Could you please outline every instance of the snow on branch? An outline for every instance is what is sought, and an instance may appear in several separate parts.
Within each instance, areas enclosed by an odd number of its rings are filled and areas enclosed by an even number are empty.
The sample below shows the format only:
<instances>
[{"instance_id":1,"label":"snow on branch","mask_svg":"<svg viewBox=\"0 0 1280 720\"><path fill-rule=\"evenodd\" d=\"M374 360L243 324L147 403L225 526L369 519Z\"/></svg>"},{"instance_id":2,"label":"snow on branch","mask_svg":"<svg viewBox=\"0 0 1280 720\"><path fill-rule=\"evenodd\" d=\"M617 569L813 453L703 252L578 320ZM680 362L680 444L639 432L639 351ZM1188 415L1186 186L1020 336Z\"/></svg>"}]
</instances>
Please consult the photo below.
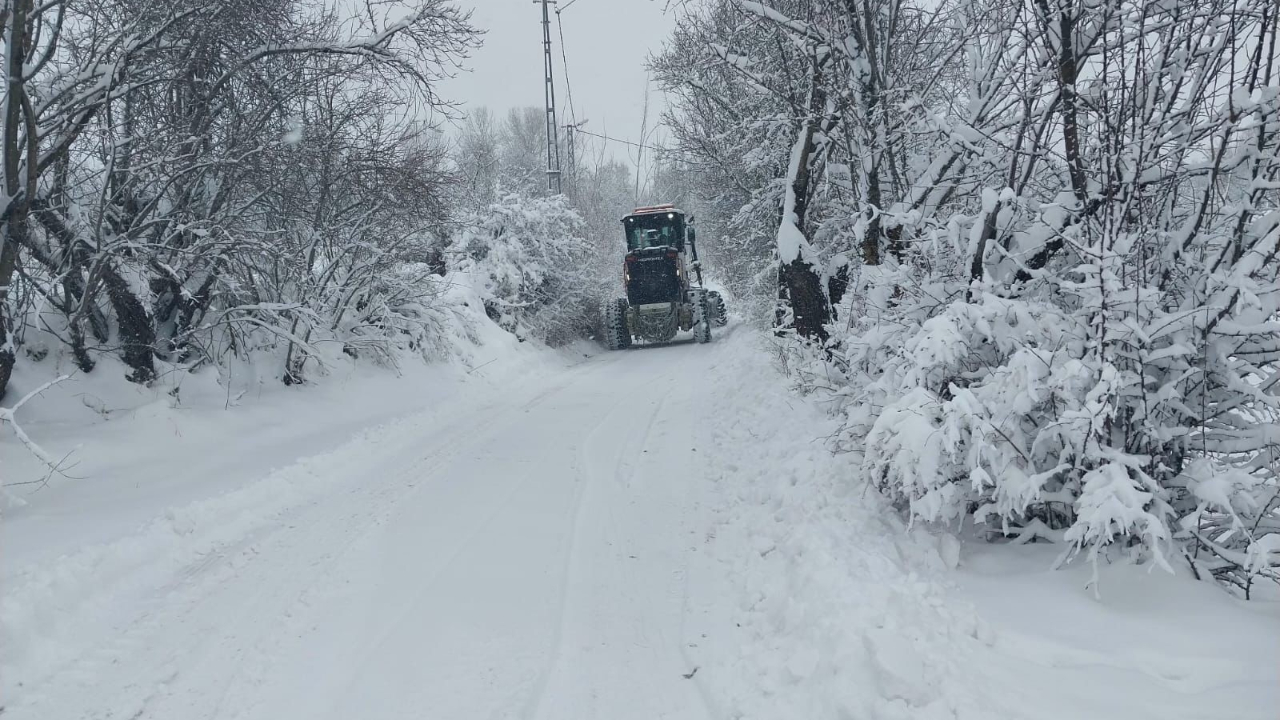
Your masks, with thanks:
<instances>
[{"instance_id":1,"label":"snow on branch","mask_svg":"<svg viewBox=\"0 0 1280 720\"><path fill-rule=\"evenodd\" d=\"M62 473L62 462L53 457L38 444L26 433L17 420L16 414L26 403L39 396L49 389L70 378L70 375L62 375L38 387L25 395L8 408L0 407L0 425L8 424L19 442L34 456L49 469L50 473ZM5 483L0 483L0 491L4 490Z\"/></svg>"}]
</instances>

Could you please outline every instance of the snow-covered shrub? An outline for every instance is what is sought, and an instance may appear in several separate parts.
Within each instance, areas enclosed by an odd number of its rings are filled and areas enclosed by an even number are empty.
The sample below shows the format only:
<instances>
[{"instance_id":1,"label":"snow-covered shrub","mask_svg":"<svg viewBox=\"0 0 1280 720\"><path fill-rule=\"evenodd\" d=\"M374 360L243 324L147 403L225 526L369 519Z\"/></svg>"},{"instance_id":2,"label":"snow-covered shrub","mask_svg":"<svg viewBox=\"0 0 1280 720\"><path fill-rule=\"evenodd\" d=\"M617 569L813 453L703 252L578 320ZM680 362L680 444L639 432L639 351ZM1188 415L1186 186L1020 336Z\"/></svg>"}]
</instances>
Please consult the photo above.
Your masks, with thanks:
<instances>
[{"instance_id":1,"label":"snow-covered shrub","mask_svg":"<svg viewBox=\"0 0 1280 720\"><path fill-rule=\"evenodd\" d=\"M848 419L845 447L860 451L862 472L915 518L949 523L970 516L1000 537L1062 541L1092 556L1110 547L1128 547L1161 564L1182 553L1197 569L1247 589L1255 577L1277 577L1273 534L1279 530L1276 466L1276 400L1262 389L1274 386L1277 370L1246 363L1222 336L1197 344L1204 331L1189 317L1178 332L1178 313L1143 314L1119 301L1104 310L1078 291L1049 301L1009 298L979 291L972 301L955 300L931 315L922 304L913 307L927 319L913 323L910 299L900 296L895 324L864 319L839 338L835 366L844 370L847 384L837 392Z\"/></svg>"},{"instance_id":2,"label":"snow-covered shrub","mask_svg":"<svg viewBox=\"0 0 1280 720\"><path fill-rule=\"evenodd\" d=\"M599 315L602 278L598 270L598 254L584 236L582 219L563 196L531 198L510 194L471 217L450 249L451 265L458 270L472 273L481 278L486 294L486 311L499 325L523 338L534 338L556 346L590 335Z\"/></svg>"},{"instance_id":3,"label":"snow-covered shrub","mask_svg":"<svg viewBox=\"0 0 1280 720\"><path fill-rule=\"evenodd\" d=\"M1051 283L1021 295L991 282L966 284L962 275L905 269L876 274L847 308L863 303L861 316L845 327L833 327L831 373L844 385L835 392L848 421L842 447L861 453L861 471L912 516L927 521L950 522L968 518L985 525L993 537L1058 541L1093 558L1118 547L1162 565L1181 556L1203 576L1213 575L1248 592L1256 578L1278 578L1274 535L1280 528L1277 468L1280 360L1276 292L1258 286L1276 282L1276 267L1219 278L1180 269L1177 275L1133 235L1102 247L1106 236L1086 228L1077 235L1086 261L1054 268ZM1206 232L1197 254L1221 254L1224 236ZM1266 248L1276 240L1267 235L1249 242ZM1208 288L1209 305L1199 304L1197 288ZM1213 297L1238 297L1229 304L1212 304ZM1142 277L1160 279L1164 284L1142 284ZM1258 223L1274 234L1272 222Z\"/></svg>"}]
</instances>

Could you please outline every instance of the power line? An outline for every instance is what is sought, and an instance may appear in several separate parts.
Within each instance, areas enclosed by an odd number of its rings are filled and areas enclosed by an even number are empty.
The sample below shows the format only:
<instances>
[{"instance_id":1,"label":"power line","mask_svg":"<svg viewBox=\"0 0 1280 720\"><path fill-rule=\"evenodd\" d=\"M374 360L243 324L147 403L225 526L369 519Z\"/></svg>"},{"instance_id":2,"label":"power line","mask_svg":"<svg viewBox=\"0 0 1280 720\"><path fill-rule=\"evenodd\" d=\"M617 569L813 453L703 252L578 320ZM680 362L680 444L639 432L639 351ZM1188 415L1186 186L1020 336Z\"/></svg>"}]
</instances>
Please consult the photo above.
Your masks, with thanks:
<instances>
[{"instance_id":1,"label":"power line","mask_svg":"<svg viewBox=\"0 0 1280 720\"><path fill-rule=\"evenodd\" d=\"M670 153L674 152L672 149L659 146L654 146L642 143L638 143L633 141L620 139L580 129L577 132L605 140L623 144L639 148L652 150L656 152Z\"/></svg>"},{"instance_id":2,"label":"power line","mask_svg":"<svg viewBox=\"0 0 1280 720\"><path fill-rule=\"evenodd\" d=\"M675 153L672 149L649 145L643 142L636 142L616 138L584 130L577 119L572 90L568 69L567 53L561 16L563 12L579 0L570 0L555 11L562 57L563 74L569 107L571 122L569 129L571 143L573 133L578 133L608 141L661 153Z\"/></svg>"},{"instance_id":3,"label":"power line","mask_svg":"<svg viewBox=\"0 0 1280 720\"><path fill-rule=\"evenodd\" d=\"M571 193L576 194L577 165L576 142L574 131L578 129L580 124L577 119L576 112L568 68L566 44L564 37L561 12L577 0L571 0L569 3L555 11L557 26L560 42L563 72L570 114L570 123L566 126L567 134L568 170L571 189Z\"/></svg>"},{"instance_id":4,"label":"power line","mask_svg":"<svg viewBox=\"0 0 1280 720\"><path fill-rule=\"evenodd\" d=\"M564 77L571 118L574 125L577 125L577 121L568 69L566 48L565 43L561 15L562 11L578 0L573 0L563 8L557 9L555 12L561 46L562 56L562 63L564 71Z\"/></svg>"}]
</instances>

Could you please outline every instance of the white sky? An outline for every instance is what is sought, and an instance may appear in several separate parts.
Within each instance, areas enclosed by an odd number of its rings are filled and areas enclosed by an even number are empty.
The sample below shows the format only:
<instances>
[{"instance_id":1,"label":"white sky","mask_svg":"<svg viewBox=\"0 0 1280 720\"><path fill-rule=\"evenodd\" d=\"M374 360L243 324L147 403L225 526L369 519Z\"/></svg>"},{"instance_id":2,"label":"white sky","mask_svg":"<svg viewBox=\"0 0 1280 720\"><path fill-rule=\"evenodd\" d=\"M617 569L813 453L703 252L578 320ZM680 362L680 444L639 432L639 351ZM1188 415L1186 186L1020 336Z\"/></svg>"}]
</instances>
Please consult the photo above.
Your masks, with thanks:
<instances>
[{"instance_id":1,"label":"white sky","mask_svg":"<svg viewBox=\"0 0 1280 720\"><path fill-rule=\"evenodd\" d=\"M657 53L674 25L665 0L577 0L570 6L567 0L560 0L568 72L578 121L590 119L583 129L633 141L639 139L646 78L645 62L650 53ZM544 106L543 83L541 8L531 0L459 0L459 5L474 7L473 24L487 32L483 44L466 64L471 71L460 75L442 87L444 97L473 106L487 106L500 116L513 106ZM551 18L558 116L560 125L570 122L569 101L553 4ZM655 126L662 107L662 93L654 84L650 89L650 130ZM634 149L611 143L610 152L620 159L633 158Z\"/></svg>"}]
</instances>

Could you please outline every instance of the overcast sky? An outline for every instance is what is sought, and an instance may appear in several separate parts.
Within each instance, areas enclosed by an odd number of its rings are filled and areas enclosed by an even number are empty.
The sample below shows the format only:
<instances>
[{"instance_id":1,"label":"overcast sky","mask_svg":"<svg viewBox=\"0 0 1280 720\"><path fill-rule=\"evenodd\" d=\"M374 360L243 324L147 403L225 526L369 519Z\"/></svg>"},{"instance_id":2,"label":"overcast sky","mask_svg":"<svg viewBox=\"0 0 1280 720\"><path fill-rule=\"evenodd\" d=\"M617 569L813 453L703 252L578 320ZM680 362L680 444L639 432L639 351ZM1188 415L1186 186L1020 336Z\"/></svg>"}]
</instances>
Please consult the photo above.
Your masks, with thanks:
<instances>
[{"instance_id":1,"label":"overcast sky","mask_svg":"<svg viewBox=\"0 0 1280 720\"><path fill-rule=\"evenodd\" d=\"M632 140L639 139L646 80L645 58L659 51L673 24L670 14L663 14L668 0L577 0L568 6L568 0L561 0L564 41L568 62L568 76L578 121L589 119L586 130ZM486 31L484 42L467 64L471 71L460 75L444 87L444 96L471 106L488 106L501 116L509 107L543 106L541 8L531 0L458 0L461 5L474 7L473 24ZM556 77L557 108L562 126L571 120L556 17L552 11L551 24ZM662 94L655 85L651 87L650 128L654 125L662 105ZM614 144L609 149L620 159L628 158L628 147Z\"/></svg>"}]
</instances>

